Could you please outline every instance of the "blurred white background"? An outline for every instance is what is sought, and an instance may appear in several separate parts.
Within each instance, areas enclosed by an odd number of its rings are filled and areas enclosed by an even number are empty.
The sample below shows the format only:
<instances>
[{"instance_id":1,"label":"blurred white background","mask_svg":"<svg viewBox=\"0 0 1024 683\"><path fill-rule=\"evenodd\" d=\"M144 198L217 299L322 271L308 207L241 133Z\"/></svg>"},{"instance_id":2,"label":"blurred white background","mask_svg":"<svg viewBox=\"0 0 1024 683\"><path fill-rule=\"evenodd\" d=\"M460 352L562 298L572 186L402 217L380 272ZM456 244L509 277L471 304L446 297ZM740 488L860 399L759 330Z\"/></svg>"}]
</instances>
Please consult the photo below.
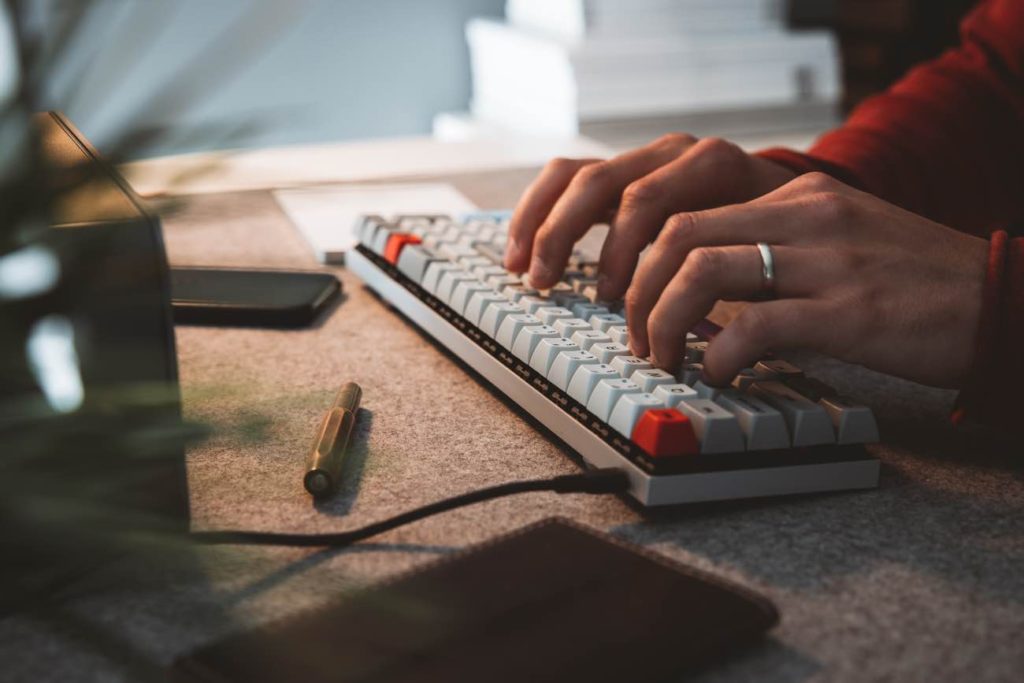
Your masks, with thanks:
<instances>
[{"instance_id":1,"label":"blurred white background","mask_svg":"<svg viewBox=\"0 0 1024 683\"><path fill-rule=\"evenodd\" d=\"M227 146L251 147L429 133L432 115L441 110L463 108L469 99L470 79L464 26L471 16L501 16L504 0L110 0L99 0L69 47L58 73L52 78L45 106L64 109L89 138L103 150L119 132L175 124L183 131L149 152L169 153ZM194 138L184 134L185 124L240 124L256 124L243 135ZM27 4L39 12L38 24L47 27L47 13L78 4L82 0L30 0ZM176 75L190 68L196 102L170 87ZM10 57L0 48L0 71L10 71Z\"/></svg>"}]
</instances>

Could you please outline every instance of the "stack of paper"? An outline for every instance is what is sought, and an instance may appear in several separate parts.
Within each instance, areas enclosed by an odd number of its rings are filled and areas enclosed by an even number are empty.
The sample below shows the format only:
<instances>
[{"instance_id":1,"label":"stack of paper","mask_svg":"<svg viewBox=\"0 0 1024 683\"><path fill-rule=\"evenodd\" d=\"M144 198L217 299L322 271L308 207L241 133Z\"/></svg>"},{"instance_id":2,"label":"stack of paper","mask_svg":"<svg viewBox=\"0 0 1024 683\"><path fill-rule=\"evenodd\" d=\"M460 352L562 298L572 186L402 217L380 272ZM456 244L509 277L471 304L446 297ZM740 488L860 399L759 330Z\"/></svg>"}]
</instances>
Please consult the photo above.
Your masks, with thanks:
<instances>
[{"instance_id":1,"label":"stack of paper","mask_svg":"<svg viewBox=\"0 0 1024 683\"><path fill-rule=\"evenodd\" d=\"M833 106L841 95L836 45L832 34L823 31L795 32L785 30L780 0L507 0L507 22L476 18L467 27L473 78L472 114L477 120L517 131L543 135L569 136L579 134L587 124L700 113L793 108L803 112L809 107Z\"/></svg>"}]
</instances>

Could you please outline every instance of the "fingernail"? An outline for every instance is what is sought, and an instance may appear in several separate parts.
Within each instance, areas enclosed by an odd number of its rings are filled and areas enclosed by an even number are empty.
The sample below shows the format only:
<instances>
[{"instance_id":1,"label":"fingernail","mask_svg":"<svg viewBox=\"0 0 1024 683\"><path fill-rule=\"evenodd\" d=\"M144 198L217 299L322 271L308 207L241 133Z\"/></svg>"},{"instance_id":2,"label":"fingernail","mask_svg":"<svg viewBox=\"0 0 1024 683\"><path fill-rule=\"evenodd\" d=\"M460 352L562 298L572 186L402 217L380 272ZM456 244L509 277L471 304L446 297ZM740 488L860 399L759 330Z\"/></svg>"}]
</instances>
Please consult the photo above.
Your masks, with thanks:
<instances>
[{"instance_id":1,"label":"fingernail","mask_svg":"<svg viewBox=\"0 0 1024 683\"><path fill-rule=\"evenodd\" d=\"M534 285L538 284L545 286L551 282L552 278L552 270L544 262L539 259L534 259L530 267L529 276Z\"/></svg>"},{"instance_id":2,"label":"fingernail","mask_svg":"<svg viewBox=\"0 0 1024 683\"><path fill-rule=\"evenodd\" d=\"M505 260L504 258L506 268L510 268L514 262L520 258L521 253L521 249L517 241L510 239L506 247Z\"/></svg>"}]
</instances>

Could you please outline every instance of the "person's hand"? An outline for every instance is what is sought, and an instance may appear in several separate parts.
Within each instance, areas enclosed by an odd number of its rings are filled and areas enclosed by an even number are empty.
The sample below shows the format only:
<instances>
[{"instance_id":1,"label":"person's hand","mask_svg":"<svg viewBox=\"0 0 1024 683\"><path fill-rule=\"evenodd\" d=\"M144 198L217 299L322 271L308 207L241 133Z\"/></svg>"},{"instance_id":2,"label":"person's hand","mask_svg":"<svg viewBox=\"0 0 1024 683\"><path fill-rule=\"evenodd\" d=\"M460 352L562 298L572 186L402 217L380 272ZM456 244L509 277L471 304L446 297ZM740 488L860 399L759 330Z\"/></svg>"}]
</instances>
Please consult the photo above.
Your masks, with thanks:
<instances>
[{"instance_id":1,"label":"person's hand","mask_svg":"<svg viewBox=\"0 0 1024 683\"><path fill-rule=\"evenodd\" d=\"M591 159L555 159L549 163L519 201L511 222L505 267L514 273L528 272L532 284L540 288L551 287L562 275L575 243L595 224L609 221L610 230L600 257L598 295L603 301L621 298L632 277L640 252L655 238L669 215L751 200L782 185L793 178L795 173L773 162L746 153L733 144L717 138L700 140L685 134L669 134L648 145L606 161Z\"/></svg>"},{"instance_id":2,"label":"person's hand","mask_svg":"<svg viewBox=\"0 0 1024 683\"><path fill-rule=\"evenodd\" d=\"M638 269L625 298L631 345L636 356L651 356L656 365L672 370L683 360L685 333L709 313L716 300L755 300L763 287L762 260L756 242L771 244L775 267L775 300L750 304L712 340L703 358L706 381L722 385L769 350L805 348L927 384L956 388L965 380L971 366L986 271L988 247L986 240L960 233L847 186L825 174L804 175L769 194L745 204L671 216Z\"/></svg>"}]
</instances>

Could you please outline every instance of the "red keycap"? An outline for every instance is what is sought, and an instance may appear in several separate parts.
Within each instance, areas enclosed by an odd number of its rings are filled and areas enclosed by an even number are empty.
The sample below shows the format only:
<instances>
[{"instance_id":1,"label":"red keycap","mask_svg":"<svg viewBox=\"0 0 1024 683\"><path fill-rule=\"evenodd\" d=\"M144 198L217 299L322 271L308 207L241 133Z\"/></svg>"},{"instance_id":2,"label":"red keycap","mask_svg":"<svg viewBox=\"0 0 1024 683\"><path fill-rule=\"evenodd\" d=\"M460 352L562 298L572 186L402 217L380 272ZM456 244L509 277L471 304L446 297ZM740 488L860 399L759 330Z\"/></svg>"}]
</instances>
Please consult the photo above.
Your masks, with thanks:
<instances>
[{"instance_id":1,"label":"red keycap","mask_svg":"<svg viewBox=\"0 0 1024 683\"><path fill-rule=\"evenodd\" d=\"M632 440L652 457L669 457L695 454L699 452L699 444L689 418L675 409L651 409L642 415L634 428Z\"/></svg>"},{"instance_id":2,"label":"red keycap","mask_svg":"<svg viewBox=\"0 0 1024 683\"><path fill-rule=\"evenodd\" d=\"M415 235L407 233L394 233L389 238L385 248L384 258L393 265L397 265L398 260L402 249L409 244L421 244L421 238Z\"/></svg>"}]
</instances>

